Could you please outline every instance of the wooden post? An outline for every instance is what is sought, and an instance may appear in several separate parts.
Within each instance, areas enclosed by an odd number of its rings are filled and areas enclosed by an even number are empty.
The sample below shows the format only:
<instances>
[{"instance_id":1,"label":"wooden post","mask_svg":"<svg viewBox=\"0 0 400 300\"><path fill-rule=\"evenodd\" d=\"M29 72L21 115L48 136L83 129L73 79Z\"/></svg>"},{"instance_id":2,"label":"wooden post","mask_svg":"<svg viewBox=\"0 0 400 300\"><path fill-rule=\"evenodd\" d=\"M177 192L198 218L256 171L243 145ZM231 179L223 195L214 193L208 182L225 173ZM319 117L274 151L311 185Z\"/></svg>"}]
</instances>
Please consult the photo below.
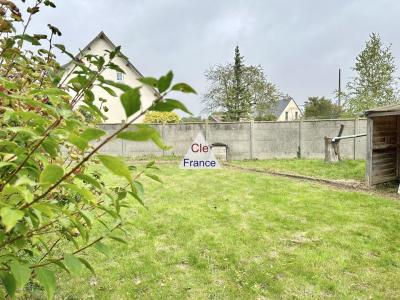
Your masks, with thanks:
<instances>
[{"instance_id":1,"label":"wooden post","mask_svg":"<svg viewBox=\"0 0 400 300\"><path fill-rule=\"evenodd\" d=\"M339 162L339 157L337 153L334 148L334 144L332 142L332 138L328 137L324 137L325 143L325 162L330 163L335 163Z\"/></svg>"},{"instance_id":2,"label":"wooden post","mask_svg":"<svg viewBox=\"0 0 400 300\"><path fill-rule=\"evenodd\" d=\"M373 119L370 117L368 117L367 122L367 143L366 164L366 182L368 186L372 186L372 181L373 183L372 176L372 165L373 163L372 159L373 143Z\"/></svg>"}]
</instances>

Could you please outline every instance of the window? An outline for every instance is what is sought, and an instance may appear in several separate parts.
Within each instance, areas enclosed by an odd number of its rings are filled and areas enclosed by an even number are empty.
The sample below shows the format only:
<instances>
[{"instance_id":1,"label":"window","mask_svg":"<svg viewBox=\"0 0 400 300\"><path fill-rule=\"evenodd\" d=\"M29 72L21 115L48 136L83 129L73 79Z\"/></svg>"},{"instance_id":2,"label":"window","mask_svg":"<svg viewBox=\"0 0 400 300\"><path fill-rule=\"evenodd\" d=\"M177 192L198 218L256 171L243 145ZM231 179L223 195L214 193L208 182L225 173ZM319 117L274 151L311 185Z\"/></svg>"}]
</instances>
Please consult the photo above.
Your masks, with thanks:
<instances>
[{"instance_id":1,"label":"window","mask_svg":"<svg viewBox=\"0 0 400 300\"><path fill-rule=\"evenodd\" d=\"M289 113L287 112L285 112L285 120L288 121L289 117Z\"/></svg>"},{"instance_id":2,"label":"window","mask_svg":"<svg viewBox=\"0 0 400 300\"><path fill-rule=\"evenodd\" d=\"M295 114L295 118L297 121L298 117L298 112L296 110Z\"/></svg>"},{"instance_id":3,"label":"window","mask_svg":"<svg viewBox=\"0 0 400 300\"><path fill-rule=\"evenodd\" d=\"M117 72L117 81L123 81L123 73L119 72Z\"/></svg>"}]
</instances>

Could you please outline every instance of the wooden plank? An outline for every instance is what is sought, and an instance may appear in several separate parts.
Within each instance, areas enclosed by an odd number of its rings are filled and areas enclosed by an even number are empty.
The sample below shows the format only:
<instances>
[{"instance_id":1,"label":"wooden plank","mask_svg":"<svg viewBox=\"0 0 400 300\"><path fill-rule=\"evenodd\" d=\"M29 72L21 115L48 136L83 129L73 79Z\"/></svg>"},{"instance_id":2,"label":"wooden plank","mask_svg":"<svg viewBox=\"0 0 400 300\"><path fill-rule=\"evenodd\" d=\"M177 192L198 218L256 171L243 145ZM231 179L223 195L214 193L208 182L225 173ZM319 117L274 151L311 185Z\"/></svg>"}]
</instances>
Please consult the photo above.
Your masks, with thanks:
<instances>
[{"instance_id":1,"label":"wooden plank","mask_svg":"<svg viewBox=\"0 0 400 300\"><path fill-rule=\"evenodd\" d=\"M392 149L396 150L392 152L396 152L397 146L398 145L392 144L374 144L373 146L373 150L386 150L391 151Z\"/></svg>"},{"instance_id":2,"label":"wooden plank","mask_svg":"<svg viewBox=\"0 0 400 300\"><path fill-rule=\"evenodd\" d=\"M389 176L396 178L397 178L396 173L396 168L392 168L394 169L388 170L377 172L374 171L373 174L374 178L379 178Z\"/></svg>"},{"instance_id":3,"label":"wooden plank","mask_svg":"<svg viewBox=\"0 0 400 300\"><path fill-rule=\"evenodd\" d=\"M397 177L395 176L382 176L384 177L374 178L374 179L371 183L371 185L375 185L381 183L393 181L397 180Z\"/></svg>"},{"instance_id":4,"label":"wooden plank","mask_svg":"<svg viewBox=\"0 0 400 300\"><path fill-rule=\"evenodd\" d=\"M375 159L374 161L378 162L376 163L385 164L390 162L394 163L396 162L396 158L395 157L392 157L388 158L383 158Z\"/></svg>"},{"instance_id":5,"label":"wooden plank","mask_svg":"<svg viewBox=\"0 0 400 300\"><path fill-rule=\"evenodd\" d=\"M374 159L387 158L392 158L396 157L396 148L393 147L393 148L377 150L373 151L372 155Z\"/></svg>"}]
</instances>

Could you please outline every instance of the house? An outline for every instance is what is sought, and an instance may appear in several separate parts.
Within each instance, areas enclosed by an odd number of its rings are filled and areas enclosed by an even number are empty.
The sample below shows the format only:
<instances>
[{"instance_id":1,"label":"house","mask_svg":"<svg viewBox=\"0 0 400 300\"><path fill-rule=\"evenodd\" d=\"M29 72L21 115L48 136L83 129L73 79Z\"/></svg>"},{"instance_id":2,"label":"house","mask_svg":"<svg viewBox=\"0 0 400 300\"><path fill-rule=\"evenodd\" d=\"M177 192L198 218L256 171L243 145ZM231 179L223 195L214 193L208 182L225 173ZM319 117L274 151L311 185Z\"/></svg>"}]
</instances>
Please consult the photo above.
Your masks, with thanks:
<instances>
[{"instance_id":1,"label":"house","mask_svg":"<svg viewBox=\"0 0 400 300\"><path fill-rule=\"evenodd\" d=\"M276 121L291 121L299 119L301 117L302 113L299 107L295 101L291 98L285 98L276 102L274 106L270 110L272 114L276 117Z\"/></svg>"},{"instance_id":2,"label":"house","mask_svg":"<svg viewBox=\"0 0 400 300\"><path fill-rule=\"evenodd\" d=\"M107 111L103 113L107 118L104 123L111 124L126 122L126 117L123 107L120 102L119 97L122 93L117 89L113 88L117 95L113 97L106 91L100 87L95 86L91 89L95 97L95 103L98 107L107 106ZM126 74L108 69L101 74L105 79L126 84L127 85L133 87L141 86L142 84L137 80L143 76L134 65L130 62L126 56L122 54L114 59L113 62L121 68ZM76 57L79 59L82 55L90 54L97 55L104 55L108 51L113 51L116 47L112 42L102 30ZM146 86L142 86L141 91L142 111L149 107L153 102L155 100L157 93L152 87ZM74 66L74 62L72 61L64 66L65 70L65 74L69 74ZM107 102L102 104L99 100L100 98L107 99ZM135 121L137 123L143 122L144 116ZM129 120L138 115L132 115Z\"/></svg>"}]
</instances>

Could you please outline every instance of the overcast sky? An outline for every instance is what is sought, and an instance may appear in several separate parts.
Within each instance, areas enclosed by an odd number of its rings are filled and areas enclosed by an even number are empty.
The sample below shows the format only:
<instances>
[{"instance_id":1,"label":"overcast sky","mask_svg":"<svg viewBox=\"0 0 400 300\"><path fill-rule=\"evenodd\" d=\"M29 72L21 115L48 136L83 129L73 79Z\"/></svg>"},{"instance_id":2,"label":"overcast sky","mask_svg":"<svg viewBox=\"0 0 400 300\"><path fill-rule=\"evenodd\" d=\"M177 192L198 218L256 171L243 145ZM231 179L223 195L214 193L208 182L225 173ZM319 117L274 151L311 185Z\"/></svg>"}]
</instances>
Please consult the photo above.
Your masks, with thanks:
<instances>
[{"instance_id":1,"label":"overcast sky","mask_svg":"<svg viewBox=\"0 0 400 300\"><path fill-rule=\"evenodd\" d=\"M342 67L342 73L344 84L352 75L351 70L357 55L362 49L371 32L379 33L386 44L392 43L392 49L398 65L400 54L400 41L398 31L400 27L400 0L359 1L343 0L274 0L145 0L62 0L56 1L57 9L46 9L34 19L30 32L43 31L43 25L50 23L60 28L64 35L57 42L65 44L67 48L74 52L83 47L102 30L106 33L115 44L122 46L122 51L141 72L148 76L159 76L172 68L178 81L184 81L191 84L198 92L197 96L184 97L184 101L195 114L199 114L202 109L201 99L207 88L207 83L204 78L204 71L211 65L233 61L234 47L238 44L247 64L262 65L270 81L276 83L284 93L291 95L299 104L303 104L309 96L326 96L332 98L337 85L338 69Z\"/></svg>"}]
</instances>

